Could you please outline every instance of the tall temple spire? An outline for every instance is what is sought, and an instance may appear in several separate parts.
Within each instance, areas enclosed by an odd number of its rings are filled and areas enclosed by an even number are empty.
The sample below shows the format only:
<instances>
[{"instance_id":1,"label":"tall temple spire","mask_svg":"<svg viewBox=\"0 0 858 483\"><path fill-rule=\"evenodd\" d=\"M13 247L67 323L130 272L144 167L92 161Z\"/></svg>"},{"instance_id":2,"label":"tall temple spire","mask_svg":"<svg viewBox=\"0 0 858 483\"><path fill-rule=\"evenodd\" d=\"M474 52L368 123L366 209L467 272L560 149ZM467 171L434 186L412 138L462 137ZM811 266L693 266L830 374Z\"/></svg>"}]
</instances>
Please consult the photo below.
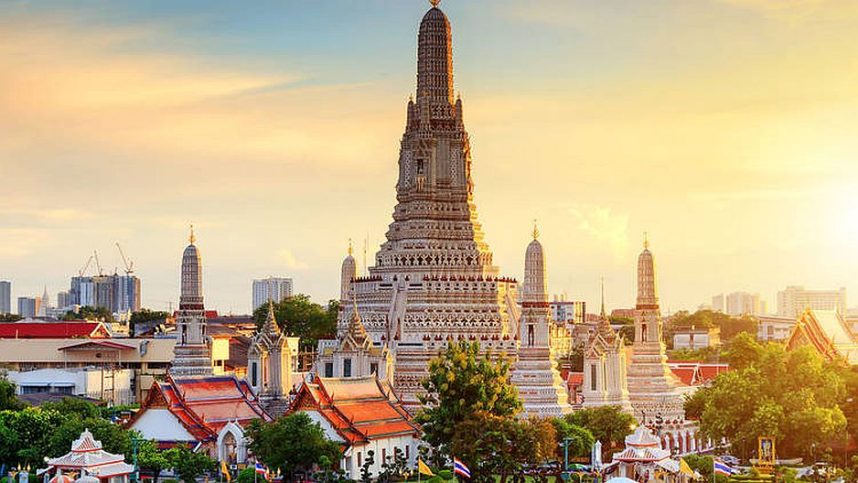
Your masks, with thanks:
<instances>
[{"instance_id":1,"label":"tall temple spire","mask_svg":"<svg viewBox=\"0 0 858 483\"><path fill-rule=\"evenodd\" d=\"M547 274L544 250L541 243L537 240L538 232L534 224L534 238L527 247L525 259L525 271L522 298L522 303L548 303L547 284Z\"/></svg>"},{"instance_id":2,"label":"tall temple spire","mask_svg":"<svg viewBox=\"0 0 858 483\"><path fill-rule=\"evenodd\" d=\"M206 321L202 288L202 263L199 250L195 243L196 239L192 227L188 238L190 243L183 252L181 267L181 292L179 306L179 311L176 324L178 341L174 347L174 357L170 373L179 376L204 376L213 374L211 354L206 333Z\"/></svg>"},{"instance_id":3,"label":"tall temple spire","mask_svg":"<svg viewBox=\"0 0 858 483\"><path fill-rule=\"evenodd\" d=\"M600 281L601 283L601 310L600 315L602 319L606 318L605 298L604 283L604 277L601 277Z\"/></svg>"},{"instance_id":4,"label":"tall temple spire","mask_svg":"<svg viewBox=\"0 0 858 483\"><path fill-rule=\"evenodd\" d=\"M269 298L268 305L268 312L262 330L265 333L270 335L279 336L281 332L278 324L275 317L274 310L273 301Z\"/></svg>"},{"instance_id":5,"label":"tall temple spire","mask_svg":"<svg viewBox=\"0 0 858 483\"><path fill-rule=\"evenodd\" d=\"M639 256L638 261L638 284L637 309L658 309L657 281L653 256L649 249L648 235L644 235L644 249Z\"/></svg>"},{"instance_id":6,"label":"tall temple spire","mask_svg":"<svg viewBox=\"0 0 858 483\"><path fill-rule=\"evenodd\" d=\"M433 3L433 7L426 13L420 25L418 37L418 75L417 98L419 103L422 98L427 98L433 101L446 100L451 106L454 102L453 87L452 47L451 29L449 21L445 14L437 7L437 3Z\"/></svg>"},{"instance_id":7,"label":"tall temple spire","mask_svg":"<svg viewBox=\"0 0 858 483\"><path fill-rule=\"evenodd\" d=\"M533 221L533 230L532 235L534 240L537 240L539 236L539 232L538 228L537 221L535 218Z\"/></svg>"}]
</instances>

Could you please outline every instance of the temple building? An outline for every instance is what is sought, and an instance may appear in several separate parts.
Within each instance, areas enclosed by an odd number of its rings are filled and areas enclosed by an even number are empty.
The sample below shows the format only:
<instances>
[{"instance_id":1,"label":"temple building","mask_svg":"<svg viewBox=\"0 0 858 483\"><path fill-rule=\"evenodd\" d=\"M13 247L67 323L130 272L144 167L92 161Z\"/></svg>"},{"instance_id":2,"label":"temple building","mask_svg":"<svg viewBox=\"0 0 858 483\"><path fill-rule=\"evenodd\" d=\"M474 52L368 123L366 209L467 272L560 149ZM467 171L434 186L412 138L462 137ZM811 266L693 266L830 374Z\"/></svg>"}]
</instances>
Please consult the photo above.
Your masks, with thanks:
<instances>
[{"instance_id":1,"label":"temple building","mask_svg":"<svg viewBox=\"0 0 858 483\"><path fill-rule=\"evenodd\" d=\"M174 348L175 357L170 370L172 374L179 376L204 375L213 375L210 342L206 335L206 319L203 299L202 282L202 263L200 253L195 244L196 239L192 227L188 244L184 251L181 268L181 292L177 322L177 343Z\"/></svg>"},{"instance_id":2,"label":"temple building","mask_svg":"<svg viewBox=\"0 0 858 483\"><path fill-rule=\"evenodd\" d=\"M632 346L633 352L627 374L629 398L634 410L635 417L642 423L657 416L669 421L684 421L684 410L683 399L674 389L680 384L669 368L664 344L662 338L662 320L658 301L655 262L646 240L643 251L638 258L638 294L634 320L635 332L635 339Z\"/></svg>"},{"instance_id":3,"label":"temple building","mask_svg":"<svg viewBox=\"0 0 858 483\"><path fill-rule=\"evenodd\" d=\"M50 459L46 458L47 468L39 470L37 473L46 477L54 474L52 480L63 481L63 472L70 474L74 473L80 476L79 481L90 483L128 483L130 475L134 472L134 466L125 462L124 455L111 454L102 449L102 443L96 440L89 430L85 429L78 439L72 442L71 451L63 456ZM65 478L70 482L70 478Z\"/></svg>"},{"instance_id":4,"label":"temple building","mask_svg":"<svg viewBox=\"0 0 858 483\"><path fill-rule=\"evenodd\" d=\"M126 425L130 429L138 430L145 439L154 440L161 448L184 444L201 449L211 457L232 464L244 464L247 459L247 441L243 429L254 420L272 421L272 417L265 411L250 384L232 374L214 376L209 341L205 331L206 321L203 305L201 277L202 271L201 260L192 230L189 246L185 249L182 262L181 293L178 321L178 340L175 347L172 366L164 380L154 382L139 410ZM282 396L284 380L288 379L290 372L282 380L282 367L291 368L290 341L281 339L272 314L268 314L270 319L255 338L258 350L265 348L268 354L276 354L276 360L272 357L255 359L258 371L266 367L265 363L278 364L276 374L271 375L268 386L260 386L260 391L264 397ZM282 362L280 355L290 353L289 363Z\"/></svg>"},{"instance_id":5,"label":"temple building","mask_svg":"<svg viewBox=\"0 0 858 483\"><path fill-rule=\"evenodd\" d=\"M521 312L518 318L517 338L520 342L518 354L510 380L517 388L527 415L544 417L559 416L572 410L569 404L569 394L560 375L552 346L552 331L566 330L552 322L547 287L547 274L544 250L538 239L538 230L534 226L533 239L526 249L524 282L521 297Z\"/></svg>"},{"instance_id":6,"label":"temple building","mask_svg":"<svg viewBox=\"0 0 858 483\"><path fill-rule=\"evenodd\" d=\"M787 349L791 350L803 346L809 346L825 359L831 361L840 359L851 365L858 365L858 338L852 333L842 315L835 310L814 310L807 307L799 317L787 341Z\"/></svg>"},{"instance_id":7,"label":"temple building","mask_svg":"<svg viewBox=\"0 0 858 483\"><path fill-rule=\"evenodd\" d=\"M604 286L602 286L602 294L601 315L594 332L586 342L583 367L584 371L584 381L582 386L583 407L587 408L603 406L619 406L628 412L632 412L628 391L626 347L625 340L612 329L605 311Z\"/></svg>"},{"instance_id":8,"label":"temple building","mask_svg":"<svg viewBox=\"0 0 858 483\"><path fill-rule=\"evenodd\" d=\"M248 352L247 379L252 389L268 412L273 415L282 414L288 407L290 394L294 391L293 375L297 368L297 359L300 339L296 337L287 337L281 330L275 318L273 307L273 302L269 300L266 320L261 328L256 333L251 340Z\"/></svg>"},{"instance_id":9,"label":"temple building","mask_svg":"<svg viewBox=\"0 0 858 483\"><path fill-rule=\"evenodd\" d=\"M340 335L333 346L327 341L320 341L318 353L315 365L316 373L328 378L362 378L370 376L376 376L387 384L393 384L394 364L393 356L385 343L374 345L361 320L360 315L356 307L352 307L349 325L346 331Z\"/></svg>"},{"instance_id":10,"label":"temple building","mask_svg":"<svg viewBox=\"0 0 858 483\"><path fill-rule=\"evenodd\" d=\"M657 436L665 449L681 454L699 451L696 423L685 419L684 400L680 388L682 384L668 366L662 331L662 322L657 293L657 279L654 259L645 238L644 249L638 259L637 283L638 291L634 321L635 339L632 345L632 356L627 368L627 383L629 398L635 417L641 425L658 432Z\"/></svg>"},{"instance_id":11,"label":"temple building","mask_svg":"<svg viewBox=\"0 0 858 483\"><path fill-rule=\"evenodd\" d=\"M404 459L407 467L414 467L417 458L420 430L393 394L388 385L373 376L354 378L324 378L316 376L312 381L302 385L288 413L303 412L319 424L330 440L340 443L343 453L339 466L346 474L346 479L361 480L361 467L369 460L368 452L373 451L373 463L368 467L370 476L378 476L382 471L382 464L391 464L394 459Z\"/></svg>"},{"instance_id":12,"label":"temple building","mask_svg":"<svg viewBox=\"0 0 858 483\"><path fill-rule=\"evenodd\" d=\"M401 139L393 220L366 276L358 277L351 256L343 263L341 299L354 302L343 305L338 318L338 341L344 341L359 319L373 348L390 351L393 362L393 389L408 409L416 408L429 362L452 341L477 341L485 352L508 355L514 363L518 359L520 327L516 279L501 275L477 220L470 142L463 122L463 101L453 94L452 31L448 17L434 4L420 22L417 44L417 95L407 103L405 131ZM567 405L561 393L548 385L558 382L550 366L550 340L546 340L545 323L536 323L544 311L540 302L530 308L522 337L530 337L531 344L517 376L526 406L552 404L554 409L539 408L536 412L559 414ZM335 342L329 341L328 349L335 350Z\"/></svg>"}]
</instances>

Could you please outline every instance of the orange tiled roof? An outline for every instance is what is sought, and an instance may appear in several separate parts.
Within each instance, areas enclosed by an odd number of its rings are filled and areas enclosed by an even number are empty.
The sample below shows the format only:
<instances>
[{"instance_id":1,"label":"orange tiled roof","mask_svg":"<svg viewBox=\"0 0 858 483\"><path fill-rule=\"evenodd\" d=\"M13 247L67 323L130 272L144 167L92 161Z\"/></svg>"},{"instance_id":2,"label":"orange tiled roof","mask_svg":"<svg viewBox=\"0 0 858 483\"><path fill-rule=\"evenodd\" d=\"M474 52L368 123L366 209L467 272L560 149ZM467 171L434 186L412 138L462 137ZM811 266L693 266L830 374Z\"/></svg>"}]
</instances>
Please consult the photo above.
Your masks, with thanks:
<instances>
[{"instance_id":1,"label":"orange tiled roof","mask_svg":"<svg viewBox=\"0 0 858 483\"><path fill-rule=\"evenodd\" d=\"M288 413L304 410L314 410L319 412L342 438L351 444L364 444L372 440L418 433L417 426L396 400L391 398L375 377L357 378L321 378L317 376L312 383L303 384Z\"/></svg>"},{"instance_id":2,"label":"orange tiled roof","mask_svg":"<svg viewBox=\"0 0 858 483\"><path fill-rule=\"evenodd\" d=\"M155 382L142 408L129 423L129 427L148 407L166 407L198 441L216 439L219 430L230 421L234 421L243 426L256 419L271 421L271 417L262 409L247 383L232 376L207 376L176 379L168 375L167 380L162 382Z\"/></svg>"}]
</instances>

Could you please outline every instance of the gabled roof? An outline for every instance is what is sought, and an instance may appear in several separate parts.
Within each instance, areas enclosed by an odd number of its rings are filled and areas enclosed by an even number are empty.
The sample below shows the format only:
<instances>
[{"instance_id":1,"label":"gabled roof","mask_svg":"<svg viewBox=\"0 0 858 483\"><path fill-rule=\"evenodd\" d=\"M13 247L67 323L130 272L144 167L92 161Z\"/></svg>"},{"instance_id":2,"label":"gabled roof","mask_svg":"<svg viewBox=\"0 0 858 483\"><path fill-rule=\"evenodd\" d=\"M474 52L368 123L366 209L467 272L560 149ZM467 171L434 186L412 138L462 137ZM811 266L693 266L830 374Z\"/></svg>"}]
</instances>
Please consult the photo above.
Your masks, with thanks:
<instances>
[{"instance_id":1,"label":"gabled roof","mask_svg":"<svg viewBox=\"0 0 858 483\"><path fill-rule=\"evenodd\" d=\"M109 340L85 340L87 341L77 342L60 347L57 349L62 351L71 350L103 349L110 349L123 351L124 350L137 350L134 346Z\"/></svg>"},{"instance_id":2,"label":"gabled roof","mask_svg":"<svg viewBox=\"0 0 858 483\"><path fill-rule=\"evenodd\" d=\"M117 475L125 475L131 473L135 467L124 462L124 456L112 454L103 450L101 442L94 439L93 434L86 429L77 440L72 443L70 452L60 457L47 460L49 469L59 468L64 470L71 469L86 469L88 473L104 478Z\"/></svg>"},{"instance_id":3,"label":"gabled roof","mask_svg":"<svg viewBox=\"0 0 858 483\"><path fill-rule=\"evenodd\" d=\"M247 383L232 376L200 376L176 378L168 374L166 381L154 383L145 402L129 423L130 428L148 408L166 408L174 415L190 434L199 441L214 440L222 427L232 421L244 427L256 418L271 422L273 418L262 409Z\"/></svg>"},{"instance_id":4,"label":"gabled roof","mask_svg":"<svg viewBox=\"0 0 858 483\"><path fill-rule=\"evenodd\" d=\"M0 323L0 338L108 338L112 335L103 322L93 321L60 321L56 322L16 322Z\"/></svg>"},{"instance_id":5,"label":"gabled roof","mask_svg":"<svg viewBox=\"0 0 858 483\"><path fill-rule=\"evenodd\" d=\"M416 436L419 432L418 427L389 391L373 376L358 378L323 378L316 376L312 383L304 383L286 414L298 411L317 411L327 420L340 437L350 444L365 444L372 440L409 435Z\"/></svg>"},{"instance_id":6,"label":"gabled roof","mask_svg":"<svg viewBox=\"0 0 858 483\"><path fill-rule=\"evenodd\" d=\"M791 350L802 345L810 345L826 359L832 360L843 357L850 365L858 365L858 341L852 334L842 317L835 311L815 310L807 309L799 318L787 341L787 349Z\"/></svg>"}]
</instances>

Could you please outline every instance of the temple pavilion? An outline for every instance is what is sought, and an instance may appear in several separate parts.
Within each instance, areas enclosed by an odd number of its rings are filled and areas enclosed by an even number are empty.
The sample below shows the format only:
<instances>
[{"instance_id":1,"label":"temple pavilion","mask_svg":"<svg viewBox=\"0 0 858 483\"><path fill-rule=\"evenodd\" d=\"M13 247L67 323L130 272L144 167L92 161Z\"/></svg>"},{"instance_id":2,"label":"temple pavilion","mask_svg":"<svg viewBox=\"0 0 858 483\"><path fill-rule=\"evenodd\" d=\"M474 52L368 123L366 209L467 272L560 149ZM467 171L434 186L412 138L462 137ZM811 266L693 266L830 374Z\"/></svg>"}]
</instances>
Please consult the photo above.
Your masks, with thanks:
<instances>
[{"instance_id":1,"label":"temple pavilion","mask_svg":"<svg viewBox=\"0 0 858 483\"><path fill-rule=\"evenodd\" d=\"M76 473L87 481L106 483L128 483L130 474L134 471L134 467L124 461L124 456L108 453L102 449L102 443L96 440L90 431L87 429L72 443L70 452L60 457L46 460L48 467L39 473L49 475L54 474L57 481L64 481L69 476L62 473Z\"/></svg>"}]
</instances>

